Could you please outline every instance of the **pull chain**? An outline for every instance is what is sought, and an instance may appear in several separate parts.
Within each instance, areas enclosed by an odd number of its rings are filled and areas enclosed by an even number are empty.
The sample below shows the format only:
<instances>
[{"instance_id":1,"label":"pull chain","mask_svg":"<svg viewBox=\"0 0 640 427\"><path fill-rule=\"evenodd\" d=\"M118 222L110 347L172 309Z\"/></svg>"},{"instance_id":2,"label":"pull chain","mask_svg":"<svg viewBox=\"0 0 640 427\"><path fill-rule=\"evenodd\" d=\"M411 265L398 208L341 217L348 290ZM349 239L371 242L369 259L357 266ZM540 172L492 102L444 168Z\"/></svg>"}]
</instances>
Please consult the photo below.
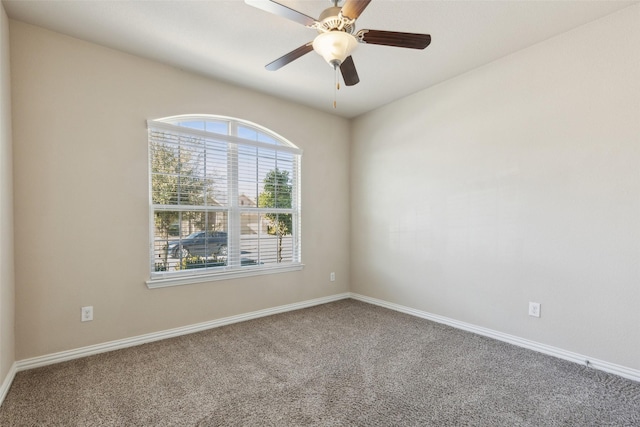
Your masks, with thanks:
<instances>
[{"instance_id":1,"label":"pull chain","mask_svg":"<svg viewBox=\"0 0 640 427\"><path fill-rule=\"evenodd\" d=\"M340 90L340 86L338 74L338 68L335 64L334 67L334 72L335 70L334 79L334 84L335 82L334 91L334 97L333 108L336 109L337 105L337 100L336 102L337 96L337 90Z\"/></svg>"}]
</instances>

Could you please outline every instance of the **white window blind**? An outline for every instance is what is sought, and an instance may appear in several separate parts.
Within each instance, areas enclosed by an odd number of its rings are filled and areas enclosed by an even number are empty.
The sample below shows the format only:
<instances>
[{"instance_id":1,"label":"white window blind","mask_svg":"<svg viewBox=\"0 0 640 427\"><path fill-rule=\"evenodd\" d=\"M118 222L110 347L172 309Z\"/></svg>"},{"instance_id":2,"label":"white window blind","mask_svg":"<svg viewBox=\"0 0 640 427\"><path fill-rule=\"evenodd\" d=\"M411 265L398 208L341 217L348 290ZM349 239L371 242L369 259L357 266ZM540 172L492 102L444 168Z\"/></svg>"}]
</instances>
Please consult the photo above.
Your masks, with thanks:
<instances>
[{"instance_id":1,"label":"white window blind","mask_svg":"<svg viewBox=\"0 0 640 427\"><path fill-rule=\"evenodd\" d=\"M150 230L151 280L146 283L152 287L279 271L301 266L300 223L300 174L301 150L273 132L242 120L213 116L180 116L148 122L148 132L150 169Z\"/></svg>"}]
</instances>

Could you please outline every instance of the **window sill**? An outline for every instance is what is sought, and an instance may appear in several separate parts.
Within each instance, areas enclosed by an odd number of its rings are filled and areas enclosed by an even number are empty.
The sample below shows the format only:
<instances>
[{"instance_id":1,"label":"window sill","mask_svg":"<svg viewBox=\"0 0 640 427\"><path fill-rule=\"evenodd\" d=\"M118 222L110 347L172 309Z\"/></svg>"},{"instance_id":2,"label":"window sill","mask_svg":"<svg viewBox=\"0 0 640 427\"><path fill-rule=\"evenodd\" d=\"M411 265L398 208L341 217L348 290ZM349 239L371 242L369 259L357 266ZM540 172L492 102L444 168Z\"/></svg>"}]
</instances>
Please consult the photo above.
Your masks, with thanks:
<instances>
[{"instance_id":1,"label":"window sill","mask_svg":"<svg viewBox=\"0 0 640 427\"><path fill-rule=\"evenodd\" d=\"M298 271L303 270L304 264L300 263L293 263L280 266L245 268L233 270L226 270L213 272L209 271L193 274L186 275L174 274L161 275L146 281L146 285L150 289L160 288L193 284L247 277L270 274Z\"/></svg>"}]
</instances>

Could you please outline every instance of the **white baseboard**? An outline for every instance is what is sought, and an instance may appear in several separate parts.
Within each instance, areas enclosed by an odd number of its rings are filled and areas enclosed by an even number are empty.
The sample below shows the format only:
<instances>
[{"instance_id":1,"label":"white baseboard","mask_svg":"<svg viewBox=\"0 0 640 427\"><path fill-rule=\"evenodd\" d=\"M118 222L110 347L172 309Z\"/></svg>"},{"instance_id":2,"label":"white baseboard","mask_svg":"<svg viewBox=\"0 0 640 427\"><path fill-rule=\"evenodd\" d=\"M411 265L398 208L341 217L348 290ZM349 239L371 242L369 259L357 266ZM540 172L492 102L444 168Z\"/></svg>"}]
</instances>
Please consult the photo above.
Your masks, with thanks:
<instances>
[{"instance_id":1,"label":"white baseboard","mask_svg":"<svg viewBox=\"0 0 640 427\"><path fill-rule=\"evenodd\" d=\"M17 361L15 365L15 372L31 369L93 355L143 344L215 328L231 324L267 316L305 308L349 298L350 293L344 293L290 304L256 311L201 323L133 337L60 352Z\"/></svg>"},{"instance_id":2,"label":"white baseboard","mask_svg":"<svg viewBox=\"0 0 640 427\"><path fill-rule=\"evenodd\" d=\"M6 376L4 380L0 386L0 405L2 405L14 379L15 375L17 371L16 367L16 363L14 362Z\"/></svg>"},{"instance_id":3,"label":"white baseboard","mask_svg":"<svg viewBox=\"0 0 640 427\"><path fill-rule=\"evenodd\" d=\"M588 359L590 367L640 382L640 370L630 368L596 359L583 355L500 332L400 305L354 293L349 292L256 311L206 322L104 343L22 360L15 362L0 387L0 405L2 404L17 372L125 348L197 332L244 321L314 306L344 299L350 298L447 325L502 341L580 364L585 364Z\"/></svg>"},{"instance_id":4,"label":"white baseboard","mask_svg":"<svg viewBox=\"0 0 640 427\"><path fill-rule=\"evenodd\" d=\"M464 330L518 346L573 362L584 365L629 379L640 382L640 370L630 368L569 351L497 331L415 309L378 299L354 293L350 293L350 298L364 302L384 307L396 311L433 321L451 326L458 329Z\"/></svg>"}]
</instances>

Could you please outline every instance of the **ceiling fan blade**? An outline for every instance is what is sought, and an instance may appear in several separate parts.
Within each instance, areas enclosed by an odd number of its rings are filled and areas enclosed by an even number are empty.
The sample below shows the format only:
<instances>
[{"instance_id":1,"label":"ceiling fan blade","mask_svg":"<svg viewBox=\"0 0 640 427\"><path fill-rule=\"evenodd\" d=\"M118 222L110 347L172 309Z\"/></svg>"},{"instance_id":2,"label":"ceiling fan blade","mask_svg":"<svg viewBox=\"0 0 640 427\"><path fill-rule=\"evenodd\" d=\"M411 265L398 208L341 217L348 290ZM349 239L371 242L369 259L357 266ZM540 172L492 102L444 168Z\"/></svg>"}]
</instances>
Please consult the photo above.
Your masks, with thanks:
<instances>
[{"instance_id":1,"label":"ceiling fan blade","mask_svg":"<svg viewBox=\"0 0 640 427\"><path fill-rule=\"evenodd\" d=\"M390 46L417 49L424 49L431 43L431 36L427 34L409 33L388 31L372 30L361 30L355 35L359 40L367 44L373 44Z\"/></svg>"},{"instance_id":2,"label":"ceiling fan blade","mask_svg":"<svg viewBox=\"0 0 640 427\"><path fill-rule=\"evenodd\" d=\"M347 0L343 7L342 6L341 12L342 16L353 20L357 19L364 10L367 7L371 0Z\"/></svg>"},{"instance_id":3,"label":"ceiling fan blade","mask_svg":"<svg viewBox=\"0 0 640 427\"><path fill-rule=\"evenodd\" d=\"M310 42L290 52L270 63L265 66L266 69L270 71L275 71L306 54L314 50L313 49L312 42Z\"/></svg>"},{"instance_id":4,"label":"ceiling fan blade","mask_svg":"<svg viewBox=\"0 0 640 427\"><path fill-rule=\"evenodd\" d=\"M288 19L299 23L306 26L313 26L317 21L313 18L309 16L283 5L272 0L245 0L245 3L249 5L265 11Z\"/></svg>"},{"instance_id":5,"label":"ceiling fan blade","mask_svg":"<svg viewBox=\"0 0 640 427\"><path fill-rule=\"evenodd\" d=\"M340 66L341 73L343 77L346 86L352 86L360 82L355 66L352 56L349 56L344 60Z\"/></svg>"}]
</instances>

